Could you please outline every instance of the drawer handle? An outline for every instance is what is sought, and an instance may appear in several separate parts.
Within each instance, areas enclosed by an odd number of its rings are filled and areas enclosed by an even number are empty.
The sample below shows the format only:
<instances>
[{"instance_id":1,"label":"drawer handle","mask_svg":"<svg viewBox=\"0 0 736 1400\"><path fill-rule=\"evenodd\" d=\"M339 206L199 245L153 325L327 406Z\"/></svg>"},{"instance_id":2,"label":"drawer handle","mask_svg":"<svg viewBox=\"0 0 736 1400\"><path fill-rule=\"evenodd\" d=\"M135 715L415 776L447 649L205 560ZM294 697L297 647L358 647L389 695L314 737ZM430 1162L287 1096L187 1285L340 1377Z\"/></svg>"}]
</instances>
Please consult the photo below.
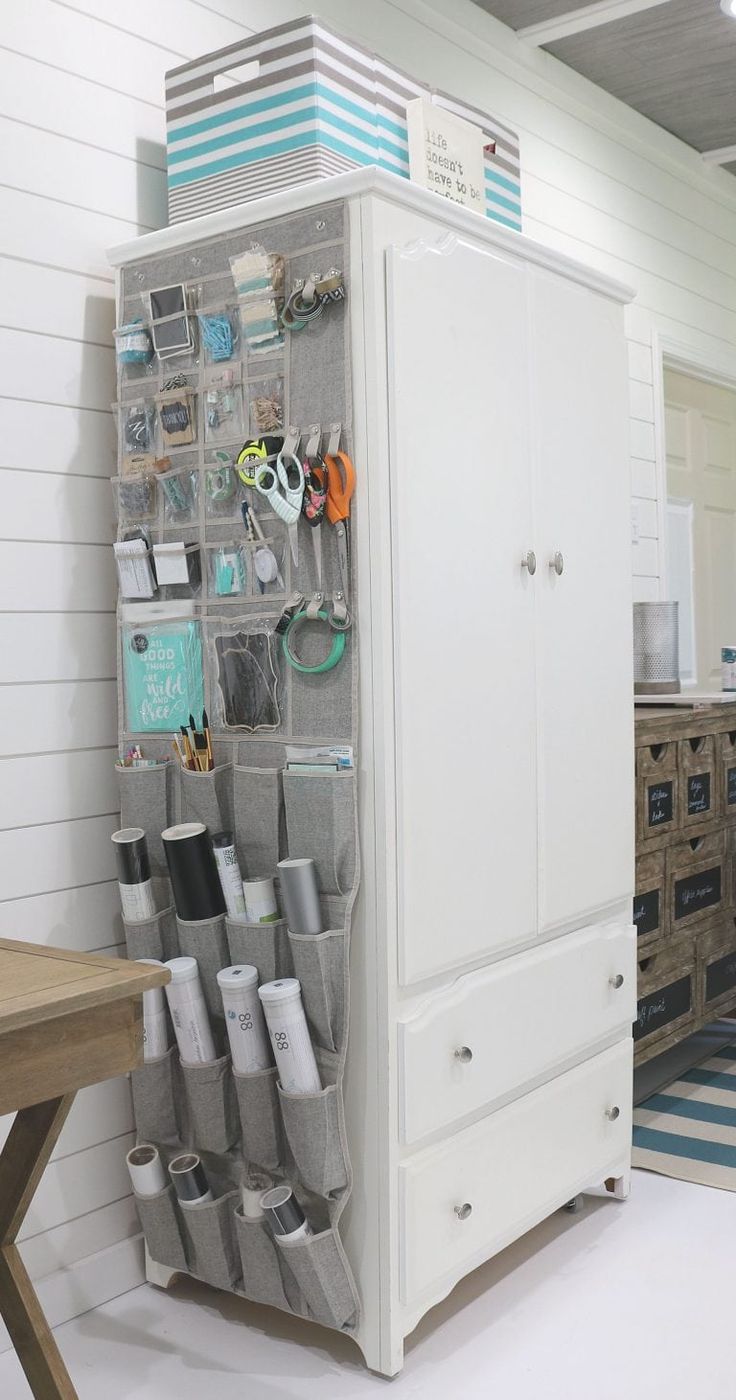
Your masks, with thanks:
<instances>
[{"instance_id":1,"label":"drawer handle","mask_svg":"<svg viewBox=\"0 0 736 1400\"><path fill-rule=\"evenodd\" d=\"M530 550L521 558L521 568L528 570L529 575L532 576L536 573L537 563L535 552Z\"/></svg>"},{"instance_id":2,"label":"drawer handle","mask_svg":"<svg viewBox=\"0 0 736 1400\"><path fill-rule=\"evenodd\" d=\"M615 1105L605 1110L605 1115L609 1121L616 1121L620 1115L620 1108Z\"/></svg>"},{"instance_id":3,"label":"drawer handle","mask_svg":"<svg viewBox=\"0 0 736 1400\"><path fill-rule=\"evenodd\" d=\"M624 976L621 974L617 974L609 977L609 983L612 988L616 990L620 989L624 982Z\"/></svg>"},{"instance_id":4,"label":"drawer handle","mask_svg":"<svg viewBox=\"0 0 736 1400\"><path fill-rule=\"evenodd\" d=\"M472 1212L472 1205L466 1202L465 1204L454 1206L454 1211L458 1219L461 1221L468 1219Z\"/></svg>"},{"instance_id":5,"label":"drawer handle","mask_svg":"<svg viewBox=\"0 0 736 1400\"><path fill-rule=\"evenodd\" d=\"M467 1046L460 1046L454 1050L454 1057L464 1064L472 1061L473 1057L473 1051Z\"/></svg>"}]
</instances>

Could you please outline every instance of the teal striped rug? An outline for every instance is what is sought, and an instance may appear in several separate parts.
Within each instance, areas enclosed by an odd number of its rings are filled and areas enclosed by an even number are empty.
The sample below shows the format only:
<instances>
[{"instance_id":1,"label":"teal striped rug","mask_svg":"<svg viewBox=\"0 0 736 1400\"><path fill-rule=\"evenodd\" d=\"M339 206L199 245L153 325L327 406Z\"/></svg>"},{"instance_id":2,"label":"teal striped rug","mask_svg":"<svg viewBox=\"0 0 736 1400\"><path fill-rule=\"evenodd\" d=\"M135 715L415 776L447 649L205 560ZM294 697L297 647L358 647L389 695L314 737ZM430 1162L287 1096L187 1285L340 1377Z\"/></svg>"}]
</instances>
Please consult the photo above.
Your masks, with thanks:
<instances>
[{"instance_id":1,"label":"teal striped rug","mask_svg":"<svg viewBox=\"0 0 736 1400\"><path fill-rule=\"evenodd\" d=\"M736 1190L736 1047L723 1047L703 1064L686 1072L683 1077L646 1100L634 1110L633 1166L684 1180L729 1190Z\"/></svg>"}]
</instances>

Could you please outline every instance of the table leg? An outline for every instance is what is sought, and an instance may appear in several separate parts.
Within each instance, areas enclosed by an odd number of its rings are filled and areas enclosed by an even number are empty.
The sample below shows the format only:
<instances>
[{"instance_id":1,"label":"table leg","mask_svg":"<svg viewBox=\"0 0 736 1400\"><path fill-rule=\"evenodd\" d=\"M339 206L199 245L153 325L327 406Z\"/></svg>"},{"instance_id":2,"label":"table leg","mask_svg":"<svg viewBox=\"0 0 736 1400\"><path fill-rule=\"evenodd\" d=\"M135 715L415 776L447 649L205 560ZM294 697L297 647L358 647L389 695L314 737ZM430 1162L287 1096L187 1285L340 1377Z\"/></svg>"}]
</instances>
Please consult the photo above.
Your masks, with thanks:
<instances>
[{"instance_id":1,"label":"table leg","mask_svg":"<svg viewBox=\"0 0 736 1400\"><path fill-rule=\"evenodd\" d=\"M78 1400L77 1396L19 1254L15 1241L45 1168L56 1144L74 1098L71 1094L18 1111L0 1158L0 1311L36 1400Z\"/></svg>"}]
</instances>

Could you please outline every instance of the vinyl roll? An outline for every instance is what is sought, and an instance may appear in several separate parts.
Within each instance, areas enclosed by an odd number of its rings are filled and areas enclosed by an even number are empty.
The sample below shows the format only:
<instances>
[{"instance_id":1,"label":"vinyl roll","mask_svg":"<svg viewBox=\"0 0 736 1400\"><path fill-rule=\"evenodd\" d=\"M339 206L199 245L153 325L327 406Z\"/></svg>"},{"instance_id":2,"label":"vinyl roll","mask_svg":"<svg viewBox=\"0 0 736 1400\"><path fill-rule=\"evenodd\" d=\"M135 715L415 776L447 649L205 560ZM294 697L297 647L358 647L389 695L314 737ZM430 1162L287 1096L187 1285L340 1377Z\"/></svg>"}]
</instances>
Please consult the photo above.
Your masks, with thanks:
<instances>
[{"instance_id":1,"label":"vinyl roll","mask_svg":"<svg viewBox=\"0 0 736 1400\"><path fill-rule=\"evenodd\" d=\"M166 1187L166 1172L157 1148L151 1144L139 1144L128 1152L126 1160L133 1188L137 1195L143 1197L151 1197L156 1195Z\"/></svg>"},{"instance_id":2,"label":"vinyl roll","mask_svg":"<svg viewBox=\"0 0 736 1400\"><path fill-rule=\"evenodd\" d=\"M178 916L185 921L202 921L225 913L226 906L209 834L205 824L193 822L173 826L162 831L162 839L171 881L175 908Z\"/></svg>"},{"instance_id":3,"label":"vinyl roll","mask_svg":"<svg viewBox=\"0 0 736 1400\"><path fill-rule=\"evenodd\" d=\"M274 1235L281 1238L296 1239L311 1233L307 1220L289 1185L282 1185L264 1192L259 1203L267 1217Z\"/></svg>"},{"instance_id":4,"label":"vinyl roll","mask_svg":"<svg viewBox=\"0 0 736 1400\"><path fill-rule=\"evenodd\" d=\"M181 1207L185 1208L211 1201L213 1197L204 1167L199 1156L194 1153L187 1153L174 1158L169 1164L168 1171Z\"/></svg>"},{"instance_id":5,"label":"vinyl roll","mask_svg":"<svg viewBox=\"0 0 736 1400\"><path fill-rule=\"evenodd\" d=\"M277 866L279 876L283 909L289 930L296 935L317 934L324 932L320 906L319 889L314 861L309 858L288 858L280 861Z\"/></svg>"},{"instance_id":6,"label":"vinyl roll","mask_svg":"<svg viewBox=\"0 0 736 1400\"><path fill-rule=\"evenodd\" d=\"M114 846L119 883L127 886L146 883L151 879L151 872L144 829L135 827L122 829L112 834L111 839Z\"/></svg>"}]
</instances>

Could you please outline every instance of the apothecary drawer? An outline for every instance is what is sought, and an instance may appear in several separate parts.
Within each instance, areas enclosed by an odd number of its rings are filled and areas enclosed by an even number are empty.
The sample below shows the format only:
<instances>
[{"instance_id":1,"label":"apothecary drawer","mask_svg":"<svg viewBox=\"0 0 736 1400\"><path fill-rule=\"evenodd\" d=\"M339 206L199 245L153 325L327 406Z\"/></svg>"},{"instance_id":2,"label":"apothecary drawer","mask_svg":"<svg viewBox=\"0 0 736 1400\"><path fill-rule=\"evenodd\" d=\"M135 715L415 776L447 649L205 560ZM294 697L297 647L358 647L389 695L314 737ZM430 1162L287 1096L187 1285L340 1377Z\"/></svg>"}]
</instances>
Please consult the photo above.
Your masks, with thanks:
<instances>
[{"instance_id":1,"label":"apothecary drawer","mask_svg":"<svg viewBox=\"0 0 736 1400\"><path fill-rule=\"evenodd\" d=\"M665 853L663 849L638 856L636 860L635 891L633 903L633 921L636 927L639 948L663 936L667 930L666 903Z\"/></svg>"},{"instance_id":2,"label":"apothecary drawer","mask_svg":"<svg viewBox=\"0 0 736 1400\"><path fill-rule=\"evenodd\" d=\"M601 1183L629 1156L631 1132L632 1046L628 1038L443 1142L414 1155L399 1168L402 1213L400 1291L407 1304L446 1281L448 1286L551 1213L584 1186Z\"/></svg>"},{"instance_id":3,"label":"apothecary drawer","mask_svg":"<svg viewBox=\"0 0 736 1400\"><path fill-rule=\"evenodd\" d=\"M578 1057L629 1031L635 1014L636 983L634 927L599 925L565 936L461 978L429 999L415 1015L398 1023L401 1140L410 1144L568 1067Z\"/></svg>"},{"instance_id":4,"label":"apothecary drawer","mask_svg":"<svg viewBox=\"0 0 736 1400\"><path fill-rule=\"evenodd\" d=\"M697 1007L696 961L694 938L687 936L670 942L666 940L642 951L639 958L638 997L633 1031L638 1060L647 1058L650 1048L674 1033L684 1033L694 1020Z\"/></svg>"},{"instance_id":5,"label":"apothecary drawer","mask_svg":"<svg viewBox=\"0 0 736 1400\"><path fill-rule=\"evenodd\" d=\"M736 728L717 735L717 749L720 768L720 782L722 811L725 818L731 820L736 814Z\"/></svg>"},{"instance_id":6,"label":"apothecary drawer","mask_svg":"<svg viewBox=\"0 0 736 1400\"><path fill-rule=\"evenodd\" d=\"M702 930L697 939L697 950L699 974L699 984L700 1014L704 1016L717 1015L719 1011L736 1004L736 919L731 914L712 928Z\"/></svg>"},{"instance_id":7,"label":"apothecary drawer","mask_svg":"<svg viewBox=\"0 0 736 1400\"><path fill-rule=\"evenodd\" d=\"M731 855L727 849L726 832L721 829L703 836L691 838L669 847L666 852L666 866L669 927L672 934L678 934L694 926L713 919L730 906L732 901L730 882Z\"/></svg>"},{"instance_id":8,"label":"apothecary drawer","mask_svg":"<svg viewBox=\"0 0 736 1400\"><path fill-rule=\"evenodd\" d=\"M637 838L642 842L677 830L679 821L679 790L677 742L673 740L641 747L636 749L636 784Z\"/></svg>"},{"instance_id":9,"label":"apothecary drawer","mask_svg":"<svg viewBox=\"0 0 736 1400\"><path fill-rule=\"evenodd\" d=\"M679 788L680 826L683 831L716 819L719 814L718 778L715 751L715 735L704 735L682 739L679 745Z\"/></svg>"}]
</instances>

